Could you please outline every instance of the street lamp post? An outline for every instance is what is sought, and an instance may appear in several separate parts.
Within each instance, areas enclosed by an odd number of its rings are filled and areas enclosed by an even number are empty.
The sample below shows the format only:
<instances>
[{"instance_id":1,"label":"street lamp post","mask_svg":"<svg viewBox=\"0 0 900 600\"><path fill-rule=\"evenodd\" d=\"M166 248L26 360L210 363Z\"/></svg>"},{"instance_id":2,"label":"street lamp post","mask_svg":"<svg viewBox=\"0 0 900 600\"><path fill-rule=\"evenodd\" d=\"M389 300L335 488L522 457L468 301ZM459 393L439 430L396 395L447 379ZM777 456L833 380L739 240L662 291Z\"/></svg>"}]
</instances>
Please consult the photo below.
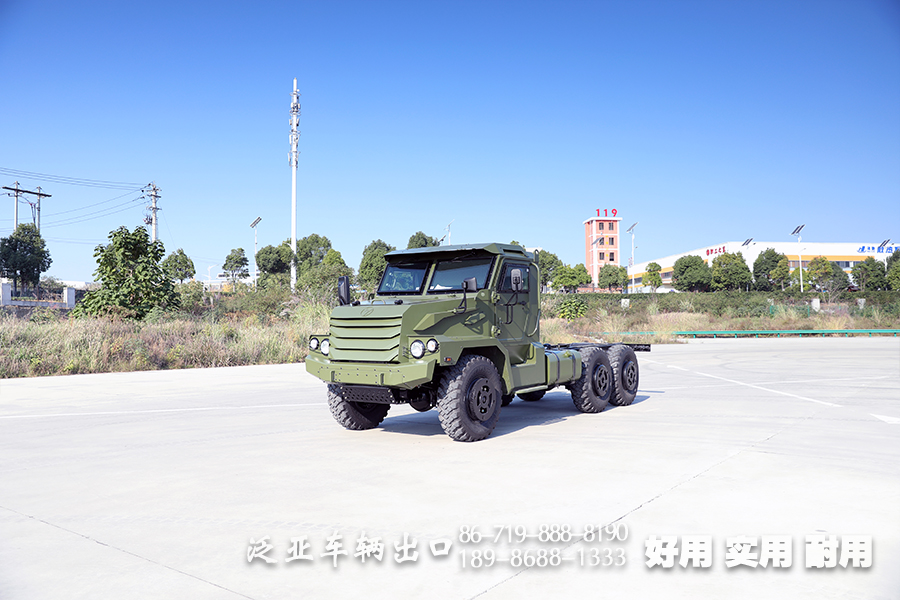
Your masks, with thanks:
<instances>
[{"instance_id":1,"label":"street lamp post","mask_svg":"<svg viewBox=\"0 0 900 600\"><path fill-rule=\"evenodd\" d=\"M801 295L803 292L803 282L802 259L802 249L800 246L800 242L802 241L802 237L800 235L801 230L805 227L805 224L799 226L792 232L791 236L797 236L798 240L798 250L799 262L798 267L800 271L800 279Z\"/></svg>"},{"instance_id":2,"label":"street lamp post","mask_svg":"<svg viewBox=\"0 0 900 600\"><path fill-rule=\"evenodd\" d=\"M635 222L626 232L631 234L632 242L631 256L630 260L631 274L631 290L633 294L634 288L634 249L635 251L634 240L635 235L634 233L634 229L639 222Z\"/></svg>"},{"instance_id":3,"label":"street lamp post","mask_svg":"<svg viewBox=\"0 0 900 600\"><path fill-rule=\"evenodd\" d=\"M752 238L748 238L742 245L742 248L750 245L754 238L750 237ZM749 293L750 289L750 282L748 282L747 286L747 290ZM743 251L742 254L743 256Z\"/></svg>"},{"instance_id":4,"label":"street lamp post","mask_svg":"<svg viewBox=\"0 0 900 600\"><path fill-rule=\"evenodd\" d=\"M890 238L885 240L879 245L879 251L889 245L891 243L891 239ZM885 255L885 264L886 266L887 262L888 255Z\"/></svg>"}]
</instances>

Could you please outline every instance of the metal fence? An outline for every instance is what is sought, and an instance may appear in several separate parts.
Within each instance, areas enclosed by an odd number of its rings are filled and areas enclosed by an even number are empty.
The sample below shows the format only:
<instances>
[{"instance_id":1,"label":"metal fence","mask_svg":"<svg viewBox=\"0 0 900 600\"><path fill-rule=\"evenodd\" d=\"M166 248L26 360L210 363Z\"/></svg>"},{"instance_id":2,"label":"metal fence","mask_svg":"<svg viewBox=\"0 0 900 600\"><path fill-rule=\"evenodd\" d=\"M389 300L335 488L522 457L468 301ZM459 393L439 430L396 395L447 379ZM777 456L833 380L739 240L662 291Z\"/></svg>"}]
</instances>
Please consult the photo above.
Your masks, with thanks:
<instances>
[{"instance_id":1,"label":"metal fence","mask_svg":"<svg viewBox=\"0 0 900 600\"><path fill-rule=\"evenodd\" d=\"M860 335L867 335L871 337L875 335L883 335L896 337L900 333L900 329L839 329L837 330L754 330L732 331L725 330L713 331L685 331L663 332L644 331L624 332L591 332L591 336L617 335L615 336L671 335L695 338L701 337L719 338L717 337L732 338L752 336L757 338L761 337L806 336L842 336L846 337Z\"/></svg>"}]
</instances>

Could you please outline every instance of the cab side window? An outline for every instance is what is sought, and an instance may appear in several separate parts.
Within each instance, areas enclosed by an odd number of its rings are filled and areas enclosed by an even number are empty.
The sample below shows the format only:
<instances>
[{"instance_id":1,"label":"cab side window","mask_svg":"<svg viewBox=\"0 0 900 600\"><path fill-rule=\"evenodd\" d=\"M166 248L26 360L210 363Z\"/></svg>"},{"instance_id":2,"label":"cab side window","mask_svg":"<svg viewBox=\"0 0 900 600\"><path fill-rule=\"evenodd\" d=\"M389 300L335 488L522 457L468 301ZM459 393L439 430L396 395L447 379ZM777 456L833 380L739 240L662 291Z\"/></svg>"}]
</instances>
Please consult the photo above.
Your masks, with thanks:
<instances>
[{"instance_id":1,"label":"cab side window","mask_svg":"<svg viewBox=\"0 0 900 600\"><path fill-rule=\"evenodd\" d=\"M521 271L523 287L522 292L525 293L529 292L530 273L528 264L508 262L504 264L498 289L499 292L508 293L513 292L511 277L512 270L517 269Z\"/></svg>"}]
</instances>

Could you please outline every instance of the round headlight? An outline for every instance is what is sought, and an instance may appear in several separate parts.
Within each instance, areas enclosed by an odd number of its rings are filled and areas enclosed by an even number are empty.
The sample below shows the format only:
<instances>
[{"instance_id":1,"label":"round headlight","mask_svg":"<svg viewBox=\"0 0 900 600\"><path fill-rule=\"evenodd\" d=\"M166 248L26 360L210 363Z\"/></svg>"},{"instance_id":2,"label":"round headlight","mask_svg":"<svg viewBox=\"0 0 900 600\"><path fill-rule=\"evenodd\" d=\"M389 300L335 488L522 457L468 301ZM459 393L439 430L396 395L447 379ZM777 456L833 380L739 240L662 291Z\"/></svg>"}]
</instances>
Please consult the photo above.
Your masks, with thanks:
<instances>
[{"instance_id":1,"label":"round headlight","mask_svg":"<svg viewBox=\"0 0 900 600\"><path fill-rule=\"evenodd\" d=\"M319 340L316 338L311 338L309 342L309 349L314 350L318 349L319 345Z\"/></svg>"},{"instance_id":2,"label":"round headlight","mask_svg":"<svg viewBox=\"0 0 900 600\"><path fill-rule=\"evenodd\" d=\"M328 339L326 339L321 342L321 351L326 357L329 353L330 347L330 343Z\"/></svg>"},{"instance_id":3,"label":"round headlight","mask_svg":"<svg viewBox=\"0 0 900 600\"><path fill-rule=\"evenodd\" d=\"M433 339L430 339L426 344L426 348L428 352L432 353L436 352L438 348L438 344L437 340Z\"/></svg>"},{"instance_id":4,"label":"round headlight","mask_svg":"<svg viewBox=\"0 0 900 600\"><path fill-rule=\"evenodd\" d=\"M420 340L415 340L410 346L410 351L413 357L417 359L422 358L425 352L425 344Z\"/></svg>"}]
</instances>

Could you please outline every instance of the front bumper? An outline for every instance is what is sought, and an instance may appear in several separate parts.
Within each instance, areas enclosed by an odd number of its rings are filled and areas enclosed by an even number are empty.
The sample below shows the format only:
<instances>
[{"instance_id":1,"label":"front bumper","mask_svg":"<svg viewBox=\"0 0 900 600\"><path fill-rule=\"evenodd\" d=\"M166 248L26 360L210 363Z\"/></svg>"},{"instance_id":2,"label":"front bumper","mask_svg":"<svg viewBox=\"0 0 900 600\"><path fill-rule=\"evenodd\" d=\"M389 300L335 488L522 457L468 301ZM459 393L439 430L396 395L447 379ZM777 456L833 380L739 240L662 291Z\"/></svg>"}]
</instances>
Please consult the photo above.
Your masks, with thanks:
<instances>
[{"instance_id":1,"label":"front bumper","mask_svg":"<svg viewBox=\"0 0 900 600\"><path fill-rule=\"evenodd\" d=\"M306 370L311 374L327 382L349 384L386 386L407 389L413 389L432 380L436 360L422 360L405 364L377 364L354 362L334 362L319 354L311 353L306 357Z\"/></svg>"}]
</instances>

